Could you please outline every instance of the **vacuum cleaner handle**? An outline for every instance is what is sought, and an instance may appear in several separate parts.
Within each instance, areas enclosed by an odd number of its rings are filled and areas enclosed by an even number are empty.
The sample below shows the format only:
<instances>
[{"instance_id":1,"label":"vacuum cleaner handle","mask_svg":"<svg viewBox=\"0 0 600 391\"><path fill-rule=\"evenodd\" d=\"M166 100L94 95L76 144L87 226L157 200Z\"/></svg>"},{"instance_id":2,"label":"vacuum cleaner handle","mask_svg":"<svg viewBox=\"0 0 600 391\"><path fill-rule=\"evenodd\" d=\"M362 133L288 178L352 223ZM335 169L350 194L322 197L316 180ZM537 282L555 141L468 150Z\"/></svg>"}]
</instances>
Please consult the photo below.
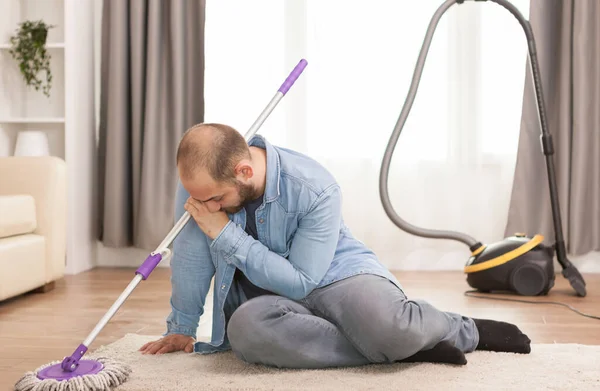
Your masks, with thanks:
<instances>
[{"instance_id":1,"label":"vacuum cleaner handle","mask_svg":"<svg viewBox=\"0 0 600 391\"><path fill-rule=\"evenodd\" d=\"M171 252L168 248L190 219L190 214L186 211L158 246L146 259L143 263L136 271L133 279L83 342L77 348L71 356L65 357L61 364L62 369L69 372L74 371L79 365L79 361L83 355L87 352L88 348L97 336L118 310L141 281L146 280L155 268L161 261L170 257ZM302 73L307 65L307 61L303 58L295 67L278 90L265 108L247 132L245 136L246 142L251 139L266 120L277 105L293 85Z\"/></svg>"}]
</instances>

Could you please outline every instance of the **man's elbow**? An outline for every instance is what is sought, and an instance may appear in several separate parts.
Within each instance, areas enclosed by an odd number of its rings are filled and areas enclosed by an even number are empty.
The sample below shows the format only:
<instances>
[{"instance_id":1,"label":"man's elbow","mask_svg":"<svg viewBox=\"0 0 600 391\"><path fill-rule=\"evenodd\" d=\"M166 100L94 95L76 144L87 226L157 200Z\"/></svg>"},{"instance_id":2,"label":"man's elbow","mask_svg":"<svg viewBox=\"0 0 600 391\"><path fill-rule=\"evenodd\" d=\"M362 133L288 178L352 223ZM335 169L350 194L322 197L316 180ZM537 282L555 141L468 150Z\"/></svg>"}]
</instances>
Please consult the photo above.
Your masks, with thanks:
<instances>
[{"instance_id":1,"label":"man's elbow","mask_svg":"<svg viewBox=\"0 0 600 391\"><path fill-rule=\"evenodd\" d=\"M296 291L292 291L288 296L291 300L301 300L307 297L312 291L313 290L294 290Z\"/></svg>"},{"instance_id":2,"label":"man's elbow","mask_svg":"<svg viewBox=\"0 0 600 391\"><path fill-rule=\"evenodd\" d=\"M296 284L289 294L288 297L293 300L300 300L305 298L317 287L318 283L314 281L310 280L303 280L300 284Z\"/></svg>"}]
</instances>

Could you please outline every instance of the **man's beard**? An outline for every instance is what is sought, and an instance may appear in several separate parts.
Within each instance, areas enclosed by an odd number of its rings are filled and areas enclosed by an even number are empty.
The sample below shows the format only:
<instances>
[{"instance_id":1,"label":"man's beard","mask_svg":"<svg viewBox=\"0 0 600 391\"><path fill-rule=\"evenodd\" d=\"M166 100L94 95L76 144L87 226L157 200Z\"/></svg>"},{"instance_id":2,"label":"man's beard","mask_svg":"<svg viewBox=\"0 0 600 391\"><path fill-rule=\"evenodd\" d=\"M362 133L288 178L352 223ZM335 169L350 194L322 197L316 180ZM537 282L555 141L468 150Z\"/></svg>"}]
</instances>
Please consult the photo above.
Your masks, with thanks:
<instances>
[{"instance_id":1,"label":"man's beard","mask_svg":"<svg viewBox=\"0 0 600 391\"><path fill-rule=\"evenodd\" d=\"M238 181L234 183L238 192L240 199L240 203L236 206L225 208L222 209L227 213L232 214L238 213L244 206L247 203L254 200L258 197L256 190L250 185L246 185Z\"/></svg>"}]
</instances>

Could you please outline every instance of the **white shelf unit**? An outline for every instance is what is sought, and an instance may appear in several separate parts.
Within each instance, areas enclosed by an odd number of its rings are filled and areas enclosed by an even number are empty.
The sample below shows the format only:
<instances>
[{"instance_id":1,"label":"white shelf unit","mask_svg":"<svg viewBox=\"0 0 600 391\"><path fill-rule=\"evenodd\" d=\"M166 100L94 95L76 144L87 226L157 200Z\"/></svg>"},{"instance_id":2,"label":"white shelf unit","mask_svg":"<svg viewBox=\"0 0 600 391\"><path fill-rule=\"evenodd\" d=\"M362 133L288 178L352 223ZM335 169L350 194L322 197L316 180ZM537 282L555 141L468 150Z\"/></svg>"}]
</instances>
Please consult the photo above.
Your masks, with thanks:
<instances>
[{"instance_id":1,"label":"white shelf unit","mask_svg":"<svg viewBox=\"0 0 600 391\"><path fill-rule=\"evenodd\" d=\"M65 82L65 48L65 4L65 0L0 0L3 11L0 15L0 84L0 133L4 133L0 140L1 145L0 156L13 155L17 136L20 130L44 130L48 135L51 154L65 159L65 129L66 125L65 112ZM49 97L31 87L26 86L16 62L10 54L10 36L14 34L19 23L26 20L41 20L54 26L49 30L46 47L51 58L50 62L53 79ZM40 74L43 80L46 75Z\"/></svg>"},{"instance_id":2,"label":"white shelf unit","mask_svg":"<svg viewBox=\"0 0 600 391\"><path fill-rule=\"evenodd\" d=\"M65 124L65 117L37 117L39 118L31 117L13 117L11 118L0 118L0 123L7 124Z\"/></svg>"},{"instance_id":3,"label":"white shelf unit","mask_svg":"<svg viewBox=\"0 0 600 391\"><path fill-rule=\"evenodd\" d=\"M64 43L60 43L48 42L46 45L46 49L52 50L53 49L63 49L65 48L65 44ZM0 44L0 50L9 50L11 47L12 46L8 43L2 43L4 44Z\"/></svg>"},{"instance_id":4,"label":"white shelf unit","mask_svg":"<svg viewBox=\"0 0 600 391\"><path fill-rule=\"evenodd\" d=\"M13 156L17 133L22 130L43 130L48 135L50 154L64 159L67 164L68 192L68 222L66 270L69 275L90 269L95 265L96 243L94 224L95 218L93 196L96 163L95 74L94 57L96 41L94 13L96 0L0 0L0 95L0 156ZM49 97L27 85L21 75L17 63L10 54L10 36L14 34L19 24L26 20L43 20L54 27L49 30L46 47L51 57L52 83Z\"/></svg>"}]
</instances>

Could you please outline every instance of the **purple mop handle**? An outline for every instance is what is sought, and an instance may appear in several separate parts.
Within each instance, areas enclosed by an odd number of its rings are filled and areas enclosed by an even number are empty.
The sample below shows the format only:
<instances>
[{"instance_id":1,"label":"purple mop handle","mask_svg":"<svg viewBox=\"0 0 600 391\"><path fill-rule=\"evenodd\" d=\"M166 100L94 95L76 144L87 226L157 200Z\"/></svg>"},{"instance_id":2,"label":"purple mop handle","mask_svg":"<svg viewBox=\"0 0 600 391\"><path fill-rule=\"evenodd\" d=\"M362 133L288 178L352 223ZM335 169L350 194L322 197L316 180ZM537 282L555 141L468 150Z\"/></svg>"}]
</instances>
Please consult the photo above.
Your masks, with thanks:
<instances>
[{"instance_id":1,"label":"purple mop handle","mask_svg":"<svg viewBox=\"0 0 600 391\"><path fill-rule=\"evenodd\" d=\"M254 122L245 135L246 141L249 141L256 133L288 91L291 88L307 66L307 61L303 58L296 66L288 76L284 82L274 95L269 103Z\"/></svg>"},{"instance_id":2,"label":"purple mop handle","mask_svg":"<svg viewBox=\"0 0 600 391\"><path fill-rule=\"evenodd\" d=\"M293 70L281 86L278 91L285 95L293 85L298 78L301 74L307 65L307 61L304 59L302 59Z\"/></svg>"}]
</instances>

